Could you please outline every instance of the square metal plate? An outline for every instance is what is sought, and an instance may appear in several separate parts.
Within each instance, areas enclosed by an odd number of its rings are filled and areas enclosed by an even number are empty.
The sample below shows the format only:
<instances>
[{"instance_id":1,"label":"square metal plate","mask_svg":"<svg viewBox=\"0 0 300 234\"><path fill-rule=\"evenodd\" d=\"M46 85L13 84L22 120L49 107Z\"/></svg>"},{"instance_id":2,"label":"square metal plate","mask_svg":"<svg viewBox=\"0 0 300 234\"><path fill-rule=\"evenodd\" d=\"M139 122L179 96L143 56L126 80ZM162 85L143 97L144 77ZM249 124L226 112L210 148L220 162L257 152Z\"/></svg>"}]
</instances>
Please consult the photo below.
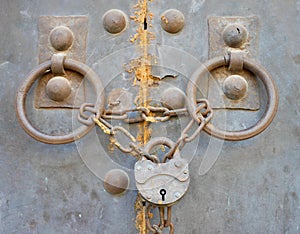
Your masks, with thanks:
<instances>
[{"instance_id":1,"label":"square metal plate","mask_svg":"<svg viewBox=\"0 0 300 234\"><path fill-rule=\"evenodd\" d=\"M85 63L86 59L86 43L88 28L88 16L41 16L39 19L39 63L41 63L51 59L52 55L57 52L50 43L49 38L51 30L58 26L67 26L73 33L74 37L74 41L71 47L66 52L67 58L76 60ZM35 91L35 108L79 108L81 104L85 101L85 87L84 82L81 86L82 80L82 76L76 72L70 71L66 71L67 75L66 78L70 81L72 92L68 98L62 102L57 102L52 100L47 96L45 87L49 79L53 77L52 73L47 74L40 78Z\"/></svg>"},{"instance_id":2,"label":"square metal plate","mask_svg":"<svg viewBox=\"0 0 300 234\"><path fill-rule=\"evenodd\" d=\"M212 72L209 80L208 99L213 109L226 109L257 110L260 108L259 93L257 81L256 77L251 72L244 70L242 72L236 73L230 72L225 66L217 69ZM229 24L238 23L244 26L248 32L248 38L245 44L240 49L252 58L256 56L258 52L258 36L259 22L258 17L254 16L248 17L222 17L212 16L208 18L209 34L209 59L217 56L224 55L230 50L235 50L227 46L224 41L222 35L224 28ZM222 90L224 80L229 76L235 74L240 75L244 77L248 84L248 93L243 99L237 100L233 100L226 97Z\"/></svg>"}]
</instances>

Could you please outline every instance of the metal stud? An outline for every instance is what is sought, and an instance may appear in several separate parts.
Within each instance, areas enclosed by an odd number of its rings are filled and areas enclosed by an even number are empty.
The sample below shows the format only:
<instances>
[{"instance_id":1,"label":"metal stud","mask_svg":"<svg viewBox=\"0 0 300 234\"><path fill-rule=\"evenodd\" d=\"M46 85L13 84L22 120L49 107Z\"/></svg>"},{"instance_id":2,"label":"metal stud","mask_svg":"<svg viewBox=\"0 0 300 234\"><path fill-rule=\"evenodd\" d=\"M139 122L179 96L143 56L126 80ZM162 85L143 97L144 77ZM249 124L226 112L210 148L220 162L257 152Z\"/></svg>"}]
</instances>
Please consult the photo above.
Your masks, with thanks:
<instances>
[{"instance_id":1,"label":"metal stud","mask_svg":"<svg viewBox=\"0 0 300 234\"><path fill-rule=\"evenodd\" d=\"M63 101L70 95L72 90L71 87L69 80L64 77L58 76L55 77L50 79L47 84L46 87L46 92L49 98L55 101L59 101L57 102Z\"/></svg>"},{"instance_id":2,"label":"metal stud","mask_svg":"<svg viewBox=\"0 0 300 234\"><path fill-rule=\"evenodd\" d=\"M243 25L239 24L229 24L224 28L223 35L223 39L227 46L234 48L238 48L242 46L246 41L248 37L248 32L246 28Z\"/></svg>"},{"instance_id":3,"label":"metal stud","mask_svg":"<svg viewBox=\"0 0 300 234\"><path fill-rule=\"evenodd\" d=\"M129 177L127 173L123 170L119 169L112 169L105 175L104 182L104 187L107 192L111 194L116 195L121 194L126 191L129 185Z\"/></svg>"},{"instance_id":4,"label":"metal stud","mask_svg":"<svg viewBox=\"0 0 300 234\"><path fill-rule=\"evenodd\" d=\"M223 84L223 91L226 97L230 99L237 100L241 99L242 98L245 96L248 90L248 84L246 80L241 76L237 75L233 75L226 78Z\"/></svg>"},{"instance_id":5,"label":"metal stud","mask_svg":"<svg viewBox=\"0 0 300 234\"><path fill-rule=\"evenodd\" d=\"M164 30L169 33L176 33L180 32L183 28L185 23L185 21L183 13L178 10L174 9L169 9L162 13L161 18L161 25Z\"/></svg>"},{"instance_id":6,"label":"metal stud","mask_svg":"<svg viewBox=\"0 0 300 234\"><path fill-rule=\"evenodd\" d=\"M175 167L180 168L185 164L181 161L175 161L174 163Z\"/></svg>"},{"instance_id":7,"label":"metal stud","mask_svg":"<svg viewBox=\"0 0 300 234\"><path fill-rule=\"evenodd\" d=\"M74 36L72 31L67 27L63 26L57 26L59 27L55 27L50 33L49 39L51 44L53 47L55 49L59 51L64 51L69 49L72 45L74 40Z\"/></svg>"},{"instance_id":8,"label":"metal stud","mask_svg":"<svg viewBox=\"0 0 300 234\"><path fill-rule=\"evenodd\" d=\"M106 12L103 17L103 25L106 31L112 34L115 34L120 33L126 29L127 25L127 18L126 14L122 11L117 9L113 9Z\"/></svg>"},{"instance_id":9,"label":"metal stud","mask_svg":"<svg viewBox=\"0 0 300 234\"><path fill-rule=\"evenodd\" d=\"M153 170L153 166L152 165L148 165L148 169L149 171Z\"/></svg>"},{"instance_id":10,"label":"metal stud","mask_svg":"<svg viewBox=\"0 0 300 234\"><path fill-rule=\"evenodd\" d=\"M184 108L185 104L185 99L186 99L185 95L180 89L176 88L167 88L162 94L161 101L162 105L168 108L173 109L177 109Z\"/></svg>"}]
</instances>

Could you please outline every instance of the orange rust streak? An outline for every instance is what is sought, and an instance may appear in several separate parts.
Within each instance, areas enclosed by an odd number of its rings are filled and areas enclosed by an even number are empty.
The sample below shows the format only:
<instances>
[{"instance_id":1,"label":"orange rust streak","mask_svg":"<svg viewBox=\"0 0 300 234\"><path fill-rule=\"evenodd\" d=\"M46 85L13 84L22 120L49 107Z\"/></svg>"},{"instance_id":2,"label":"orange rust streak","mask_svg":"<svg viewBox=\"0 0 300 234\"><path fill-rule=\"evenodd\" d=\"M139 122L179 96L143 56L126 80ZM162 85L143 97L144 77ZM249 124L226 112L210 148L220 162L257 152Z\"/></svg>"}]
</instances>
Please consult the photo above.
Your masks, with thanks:
<instances>
[{"instance_id":1,"label":"orange rust streak","mask_svg":"<svg viewBox=\"0 0 300 234\"><path fill-rule=\"evenodd\" d=\"M151 57L149 54L149 44L151 33L147 30L145 30L145 20L149 25L148 21L152 19L153 15L148 12L148 0L139 0L137 5L134 6L136 10L132 18L138 25L137 33L131 38L132 42L136 41L141 51L142 55L139 59L139 66L134 69L136 79L134 84L139 84L139 92L138 97L139 103L138 103L140 107L148 107L150 102L149 97L149 86L152 82L151 67ZM137 138L140 143L144 145L149 141L151 133L151 129L149 127L149 123L145 121L140 126L139 134Z\"/></svg>"},{"instance_id":2,"label":"orange rust streak","mask_svg":"<svg viewBox=\"0 0 300 234\"><path fill-rule=\"evenodd\" d=\"M133 17L131 17L138 25L137 32L130 40L131 42L135 42L138 46L141 51L141 57L134 61L139 65L133 68L135 76L134 86L135 84L139 85L139 92L138 96L136 100L138 100L137 104L139 107L143 107L148 108L150 103L149 94L149 86L153 83L152 79L151 70L151 57L149 54L149 47L150 41L153 37L153 34L146 29L145 28L145 24L150 25L149 21L153 18L153 14L148 12L148 1L151 2L151 0L138 0L138 3L134 7L136 10ZM136 221L136 225L139 230L141 234L147 234L148 232L146 226L146 216L145 207L141 206L142 198L139 196L136 203L141 205L136 207L137 213ZM137 139L140 143L140 144L145 145L150 139L151 134L150 123L144 120L139 126L139 131Z\"/></svg>"}]
</instances>

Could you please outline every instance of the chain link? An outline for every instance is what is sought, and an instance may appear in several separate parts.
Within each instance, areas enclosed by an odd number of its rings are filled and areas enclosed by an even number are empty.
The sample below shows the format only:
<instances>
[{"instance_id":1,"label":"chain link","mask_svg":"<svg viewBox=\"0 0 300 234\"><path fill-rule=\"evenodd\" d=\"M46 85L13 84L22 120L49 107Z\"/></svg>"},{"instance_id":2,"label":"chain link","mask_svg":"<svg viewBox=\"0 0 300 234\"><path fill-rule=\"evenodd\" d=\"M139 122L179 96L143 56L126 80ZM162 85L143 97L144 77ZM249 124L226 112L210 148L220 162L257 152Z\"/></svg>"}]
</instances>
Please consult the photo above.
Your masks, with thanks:
<instances>
[{"instance_id":1,"label":"chain link","mask_svg":"<svg viewBox=\"0 0 300 234\"><path fill-rule=\"evenodd\" d=\"M190 121L182 132L181 135L173 147L164 155L164 159L163 162L165 162L169 159L171 159L176 151L177 150L182 150L186 143L188 143L194 140L200 133L208 122L212 119L213 115L213 111L208 102L206 99L198 99L197 102L196 113L199 119L200 123L200 124L196 123L193 118L191 121ZM194 123L198 124L198 125L195 131L189 136L188 133L193 127Z\"/></svg>"},{"instance_id":2,"label":"chain link","mask_svg":"<svg viewBox=\"0 0 300 234\"><path fill-rule=\"evenodd\" d=\"M95 105L92 103L83 103L80 107L79 112L77 118L79 122L85 125L89 126L93 124L94 124L94 120L93 120L96 116L97 110L95 109ZM85 114L87 113L85 112L89 112L90 114L89 116Z\"/></svg>"},{"instance_id":3,"label":"chain link","mask_svg":"<svg viewBox=\"0 0 300 234\"><path fill-rule=\"evenodd\" d=\"M155 122L159 121L162 122L169 120L171 117L186 114L187 110L186 108L171 110L165 107L159 107L149 106L148 108L144 107L139 107L137 108L119 111L106 110L100 119L95 119L95 115L96 111L93 104L89 103L85 103L80 107L78 119L82 124L90 125L95 122L105 133L110 135L114 138L113 142L115 146L125 153L130 153L141 157L145 157L154 162L159 162L158 158L154 155L147 154L143 150L136 142L137 142L136 138L126 129L120 126L113 126L104 119L117 120L122 120L129 123L146 121ZM172 158L176 150L180 150L188 143L194 140L198 136L205 126L211 119L213 115L213 112L209 105L208 101L205 99L198 99L197 102L196 113L200 123L194 131L190 136L189 134L195 123L193 119L190 121L182 132L181 135L173 147L164 156L163 163ZM127 145L121 144L117 137L118 133L121 133L130 140ZM134 112L139 112L142 118L129 119L129 114ZM150 113L161 113L161 116L150 116ZM90 112L90 117L85 113Z\"/></svg>"},{"instance_id":4,"label":"chain link","mask_svg":"<svg viewBox=\"0 0 300 234\"><path fill-rule=\"evenodd\" d=\"M165 107L157 107L151 106L147 107L139 107L132 109L119 111L107 110L103 113L99 119L95 118L96 112L94 105L90 103L85 103L80 107L78 119L82 123L88 125L95 123L101 128L103 132L109 135L113 138L112 143L123 152L137 156L141 159L143 157L156 163L160 163L160 161L156 155L152 155L144 151L144 149L137 143L137 139L126 129L124 127L111 125L111 124L105 120L122 120L127 123L139 123L144 121L151 122L163 122L168 120L172 117L182 115L187 115L188 113L186 108L171 110ZM193 141L200 133L208 122L212 119L213 111L210 107L208 101L205 99L199 99L197 102L197 106L195 111L199 121L195 121L193 117L181 133L181 135L175 144L164 156L163 163L173 158L173 156L177 150L182 150L186 143ZM174 234L174 226L171 220L172 207L158 207L160 220L159 225L151 225L151 219L153 215L150 210L157 207L149 203L146 209L146 221L147 229L154 234L162 234L164 228L169 228L169 234ZM119 140L123 134L122 141L127 138L128 140L126 144L121 144ZM132 118L132 113L136 113L139 115ZM165 220L165 209L167 209L167 217ZM193 126L197 125L195 130L192 132ZM86 112L90 112L90 115L87 115Z\"/></svg>"},{"instance_id":5,"label":"chain link","mask_svg":"<svg viewBox=\"0 0 300 234\"><path fill-rule=\"evenodd\" d=\"M171 221L172 211L172 207L157 207L158 209L159 211L159 216L160 222L157 226L156 224L151 225L151 221L153 214L151 213L151 209L155 209L156 207L156 206L153 205L149 203L146 209L146 221L147 229L153 233L154 234L162 234L164 228L169 228L169 234L173 234L174 232L174 226L172 222ZM165 209L167 209L167 219L165 219Z\"/></svg>"}]
</instances>

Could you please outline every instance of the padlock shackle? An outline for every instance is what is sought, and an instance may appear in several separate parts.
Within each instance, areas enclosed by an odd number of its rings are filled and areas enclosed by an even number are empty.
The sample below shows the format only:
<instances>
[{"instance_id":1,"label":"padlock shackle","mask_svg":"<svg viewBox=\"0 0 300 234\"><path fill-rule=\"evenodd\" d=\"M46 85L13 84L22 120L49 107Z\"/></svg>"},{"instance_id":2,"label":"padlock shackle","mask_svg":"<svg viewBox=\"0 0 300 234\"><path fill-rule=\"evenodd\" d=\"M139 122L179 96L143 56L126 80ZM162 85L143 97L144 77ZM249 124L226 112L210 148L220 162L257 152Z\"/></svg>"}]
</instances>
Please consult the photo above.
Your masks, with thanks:
<instances>
[{"instance_id":1,"label":"padlock shackle","mask_svg":"<svg viewBox=\"0 0 300 234\"><path fill-rule=\"evenodd\" d=\"M152 138L145 146L144 151L149 154L150 154L150 151L156 146L162 145L166 146L170 149L174 147L175 146L175 142L174 142L170 139L166 137L154 137L156 138ZM173 156L173 157L178 158L180 155L178 150L176 150Z\"/></svg>"}]
</instances>

